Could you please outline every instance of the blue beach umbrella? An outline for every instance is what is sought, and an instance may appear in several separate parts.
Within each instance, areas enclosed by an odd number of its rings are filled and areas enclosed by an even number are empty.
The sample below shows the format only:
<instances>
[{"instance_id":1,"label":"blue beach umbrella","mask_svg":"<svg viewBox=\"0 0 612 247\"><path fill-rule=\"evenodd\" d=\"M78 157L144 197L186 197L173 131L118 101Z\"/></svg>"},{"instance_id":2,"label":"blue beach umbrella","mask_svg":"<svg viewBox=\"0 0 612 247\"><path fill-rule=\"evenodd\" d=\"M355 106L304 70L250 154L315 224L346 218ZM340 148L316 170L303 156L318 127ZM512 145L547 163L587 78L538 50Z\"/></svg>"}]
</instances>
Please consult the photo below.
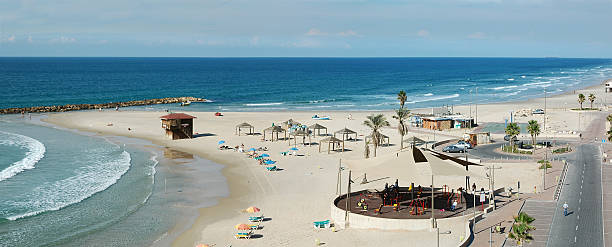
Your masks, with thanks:
<instances>
[{"instance_id":1,"label":"blue beach umbrella","mask_svg":"<svg viewBox=\"0 0 612 247\"><path fill-rule=\"evenodd\" d=\"M270 164L275 164L276 162L277 161L267 160L263 163L267 164L272 165Z\"/></svg>"},{"instance_id":2,"label":"blue beach umbrella","mask_svg":"<svg viewBox=\"0 0 612 247\"><path fill-rule=\"evenodd\" d=\"M222 140L217 143L220 145L226 143L224 142L226 141Z\"/></svg>"},{"instance_id":3,"label":"blue beach umbrella","mask_svg":"<svg viewBox=\"0 0 612 247\"><path fill-rule=\"evenodd\" d=\"M247 151L256 151L256 149L255 148L251 148Z\"/></svg>"},{"instance_id":4,"label":"blue beach umbrella","mask_svg":"<svg viewBox=\"0 0 612 247\"><path fill-rule=\"evenodd\" d=\"M271 156L267 154L263 154L259 157L269 157Z\"/></svg>"},{"instance_id":5,"label":"blue beach umbrella","mask_svg":"<svg viewBox=\"0 0 612 247\"><path fill-rule=\"evenodd\" d=\"M290 148L290 150L294 151L298 151L299 149L295 147L291 147L293 148Z\"/></svg>"},{"instance_id":6,"label":"blue beach umbrella","mask_svg":"<svg viewBox=\"0 0 612 247\"><path fill-rule=\"evenodd\" d=\"M263 157L259 156L258 156L253 159L258 160L263 159Z\"/></svg>"}]
</instances>

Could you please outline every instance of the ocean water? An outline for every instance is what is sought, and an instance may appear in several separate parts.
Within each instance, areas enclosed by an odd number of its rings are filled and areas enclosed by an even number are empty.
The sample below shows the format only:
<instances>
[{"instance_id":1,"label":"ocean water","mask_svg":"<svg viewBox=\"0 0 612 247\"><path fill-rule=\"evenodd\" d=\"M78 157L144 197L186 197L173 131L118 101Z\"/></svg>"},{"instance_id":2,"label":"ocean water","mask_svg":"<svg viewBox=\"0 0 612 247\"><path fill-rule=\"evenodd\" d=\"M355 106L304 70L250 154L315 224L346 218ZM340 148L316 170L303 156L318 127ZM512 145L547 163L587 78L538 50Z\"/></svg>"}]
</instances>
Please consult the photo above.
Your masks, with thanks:
<instances>
[{"instance_id":1,"label":"ocean water","mask_svg":"<svg viewBox=\"0 0 612 247\"><path fill-rule=\"evenodd\" d=\"M102 137L86 133L64 130L16 116L0 116L0 215L0 246L144 246L155 245L164 246L181 232L172 230L178 221L188 221L197 214L196 208L214 205L217 197L227 195L227 186L220 172L221 166L186 154L181 159L167 158L163 149L144 141L118 137Z\"/></svg>"},{"instance_id":2,"label":"ocean water","mask_svg":"<svg viewBox=\"0 0 612 247\"><path fill-rule=\"evenodd\" d=\"M397 107L396 93L400 90L406 90L408 97L407 106L411 108L447 105L468 104L471 99L470 94L478 89L478 103L521 100L543 96L544 88L551 95L585 86L601 83L603 79L612 78L612 59L524 58L0 58L0 85L4 88L0 92L0 108L64 104L115 102L151 98L189 96L206 98L213 102L192 104L182 110L206 111L353 110L372 110L391 109ZM175 106L143 107L146 108L179 108Z\"/></svg>"}]
</instances>

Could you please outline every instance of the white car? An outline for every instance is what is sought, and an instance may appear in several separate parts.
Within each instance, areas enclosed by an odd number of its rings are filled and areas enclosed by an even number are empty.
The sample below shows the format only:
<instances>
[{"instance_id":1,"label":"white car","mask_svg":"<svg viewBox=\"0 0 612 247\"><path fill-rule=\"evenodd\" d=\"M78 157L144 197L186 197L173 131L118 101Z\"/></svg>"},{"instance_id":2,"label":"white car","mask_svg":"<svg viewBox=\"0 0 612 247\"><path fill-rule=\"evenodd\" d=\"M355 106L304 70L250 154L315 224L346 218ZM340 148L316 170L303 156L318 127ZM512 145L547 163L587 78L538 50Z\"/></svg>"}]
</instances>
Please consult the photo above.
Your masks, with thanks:
<instances>
[{"instance_id":1,"label":"white car","mask_svg":"<svg viewBox=\"0 0 612 247\"><path fill-rule=\"evenodd\" d=\"M464 141L460 141L456 144L453 145L455 146L466 149L471 149L472 147L473 146L469 143Z\"/></svg>"}]
</instances>

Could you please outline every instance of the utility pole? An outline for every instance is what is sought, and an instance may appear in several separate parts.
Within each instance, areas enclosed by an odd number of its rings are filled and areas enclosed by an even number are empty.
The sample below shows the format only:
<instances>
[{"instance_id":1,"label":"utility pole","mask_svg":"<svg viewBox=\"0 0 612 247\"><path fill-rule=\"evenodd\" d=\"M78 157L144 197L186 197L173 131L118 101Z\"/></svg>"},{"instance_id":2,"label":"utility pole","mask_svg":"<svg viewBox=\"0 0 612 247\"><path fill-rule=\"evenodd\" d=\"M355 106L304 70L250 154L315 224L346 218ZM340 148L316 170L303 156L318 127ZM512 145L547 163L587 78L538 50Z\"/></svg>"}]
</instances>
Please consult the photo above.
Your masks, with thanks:
<instances>
[{"instance_id":1,"label":"utility pole","mask_svg":"<svg viewBox=\"0 0 612 247\"><path fill-rule=\"evenodd\" d=\"M544 114L543 129L545 133L546 130L546 123L547 107L547 96L546 89L544 89ZM535 149L535 145L534 143L534 147Z\"/></svg>"},{"instance_id":2,"label":"utility pole","mask_svg":"<svg viewBox=\"0 0 612 247\"><path fill-rule=\"evenodd\" d=\"M431 197L432 203L431 207L432 217L432 226L433 228L437 228L436 221L435 223L435 218L434 197L434 176L432 173L431 179L432 177L431 186Z\"/></svg>"},{"instance_id":3,"label":"utility pole","mask_svg":"<svg viewBox=\"0 0 612 247\"><path fill-rule=\"evenodd\" d=\"M341 193L341 173L342 169L341 162L341 158L339 161L339 165L337 177L337 186L336 191L337 195L340 195Z\"/></svg>"},{"instance_id":4,"label":"utility pole","mask_svg":"<svg viewBox=\"0 0 612 247\"><path fill-rule=\"evenodd\" d=\"M345 214L345 229L348 228L349 224L348 220L349 214L349 208L350 202L349 204L350 199L351 187L351 172L349 169L349 176L347 190L347 194L345 206L346 207Z\"/></svg>"},{"instance_id":5,"label":"utility pole","mask_svg":"<svg viewBox=\"0 0 612 247\"><path fill-rule=\"evenodd\" d=\"M476 95L475 110L475 123L477 127L478 125L478 102L477 104L478 100L478 87L476 87Z\"/></svg>"}]
</instances>

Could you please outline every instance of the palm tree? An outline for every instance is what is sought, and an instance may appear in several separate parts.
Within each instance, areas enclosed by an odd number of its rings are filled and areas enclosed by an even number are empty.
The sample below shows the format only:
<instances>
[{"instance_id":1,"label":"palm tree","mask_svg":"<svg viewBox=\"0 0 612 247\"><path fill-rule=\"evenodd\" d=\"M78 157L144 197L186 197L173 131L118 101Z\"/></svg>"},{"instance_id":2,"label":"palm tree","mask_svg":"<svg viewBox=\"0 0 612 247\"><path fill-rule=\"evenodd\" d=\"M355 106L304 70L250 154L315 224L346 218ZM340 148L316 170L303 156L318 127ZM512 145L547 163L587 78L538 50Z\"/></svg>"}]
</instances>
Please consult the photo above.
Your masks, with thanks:
<instances>
[{"instance_id":1,"label":"palm tree","mask_svg":"<svg viewBox=\"0 0 612 247\"><path fill-rule=\"evenodd\" d=\"M590 100L590 107L592 110L593 106L592 105L596 98L597 97L593 94L590 94L588 97L589 102Z\"/></svg>"},{"instance_id":2,"label":"palm tree","mask_svg":"<svg viewBox=\"0 0 612 247\"><path fill-rule=\"evenodd\" d=\"M579 94L578 97L578 101L580 105L580 110L582 110L583 109L582 104L583 104L585 100L585 96L583 94Z\"/></svg>"},{"instance_id":3,"label":"palm tree","mask_svg":"<svg viewBox=\"0 0 612 247\"><path fill-rule=\"evenodd\" d=\"M612 143L612 127L609 127L611 128L607 131L608 137L608 141L611 141Z\"/></svg>"},{"instance_id":4,"label":"palm tree","mask_svg":"<svg viewBox=\"0 0 612 247\"><path fill-rule=\"evenodd\" d=\"M606 117L608 118L606 118L609 123L610 121L611 126L612 124L612 114L611 114Z\"/></svg>"},{"instance_id":5,"label":"palm tree","mask_svg":"<svg viewBox=\"0 0 612 247\"><path fill-rule=\"evenodd\" d=\"M405 122L403 121L409 117L410 111L406 109L401 108L397 110L395 110L396 115L392 116L393 118L398 120L398 131L401 137L400 146L400 150L404 149L403 148L403 137L408 131L408 127L407 127Z\"/></svg>"},{"instance_id":6,"label":"palm tree","mask_svg":"<svg viewBox=\"0 0 612 247\"><path fill-rule=\"evenodd\" d=\"M396 98L400 101L400 105L401 107L399 108L402 108L402 110L407 99L406 92L402 90L400 90L399 94L398 92L398 97Z\"/></svg>"},{"instance_id":7,"label":"palm tree","mask_svg":"<svg viewBox=\"0 0 612 247\"><path fill-rule=\"evenodd\" d=\"M518 245L522 246L524 242L528 242L533 238L529 232L529 231L537 229L529 224L536 220L524 212L520 212L517 216L514 217L514 222L512 228L512 232L509 233L508 237L512 239L516 240Z\"/></svg>"},{"instance_id":8,"label":"palm tree","mask_svg":"<svg viewBox=\"0 0 612 247\"><path fill-rule=\"evenodd\" d=\"M381 135L380 130L383 126L384 127L390 126L389 122L388 122L383 114L379 114L377 115L373 115L367 116L367 120L365 120L363 124L371 128L372 132L371 136L372 138L372 142L374 146L374 157L376 157L377 152L377 148L380 143L381 139Z\"/></svg>"},{"instance_id":9,"label":"palm tree","mask_svg":"<svg viewBox=\"0 0 612 247\"><path fill-rule=\"evenodd\" d=\"M505 130L506 135L510 136L509 140L510 144L510 145L514 146L515 145L511 142L515 139L516 136L520 134L520 128L517 123L513 123L515 122L508 124Z\"/></svg>"},{"instance_id":10,"label":"palm tree","mask_svg":"<svg viewBox=\"0 0 612 247\"><path fill-rule=\"evenodd\" d=\"M532 142L534 150L535 150L536 138L540 133L540 127L536 120L530 120L528 123L527 130L530 134L532 138Z\"/></svg>"}]
</instances>

